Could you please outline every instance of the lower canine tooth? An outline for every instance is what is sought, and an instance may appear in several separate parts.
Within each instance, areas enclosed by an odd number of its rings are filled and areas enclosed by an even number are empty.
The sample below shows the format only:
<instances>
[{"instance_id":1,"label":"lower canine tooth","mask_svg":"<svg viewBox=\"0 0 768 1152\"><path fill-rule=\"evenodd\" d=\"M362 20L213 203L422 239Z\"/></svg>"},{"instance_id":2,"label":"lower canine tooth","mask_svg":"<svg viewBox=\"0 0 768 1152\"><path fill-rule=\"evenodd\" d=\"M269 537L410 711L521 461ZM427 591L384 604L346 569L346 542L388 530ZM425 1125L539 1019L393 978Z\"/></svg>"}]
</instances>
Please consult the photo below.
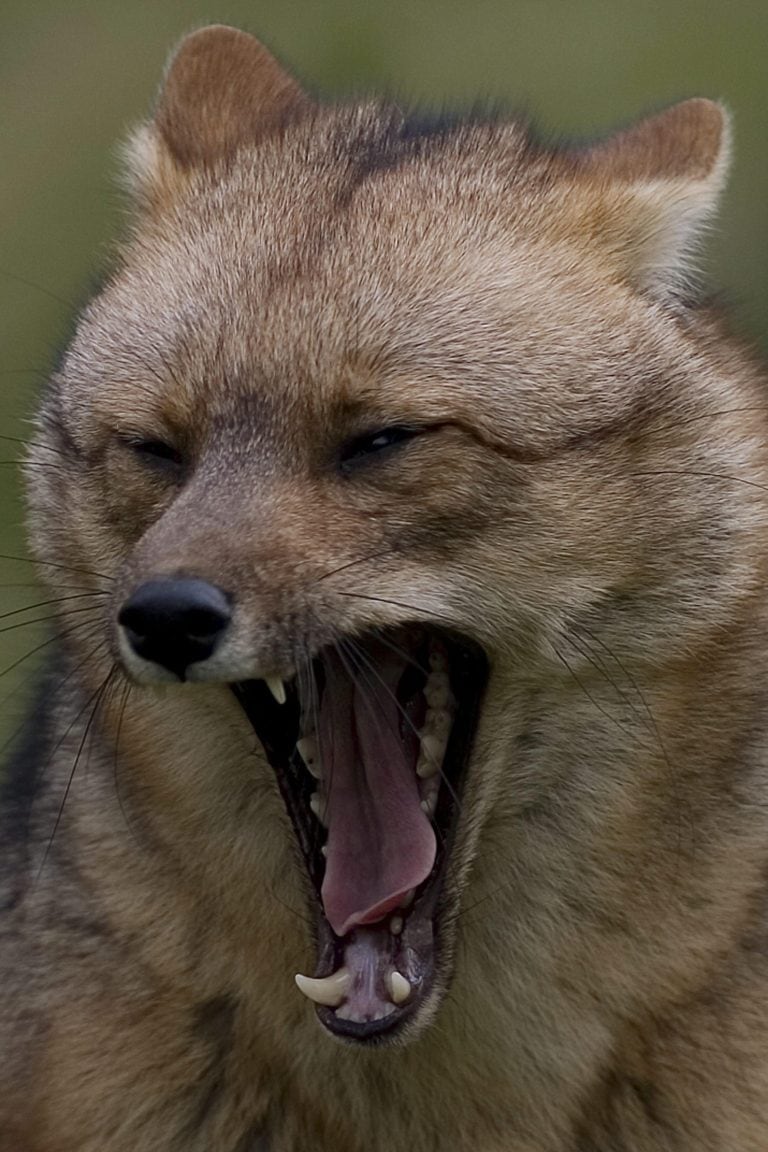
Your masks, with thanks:
<instances>
[{"instance_id":1,"label":"lower canine tooth","mask_svg":"<svg viewBox=\"0 0 768 1152\"><path fill-rule=\"evenodd\" d=\"M279 705L285 704L287 698L285 688L283 681L280 677L266 677L265 682L271 693Z\"/></svg>"},{"instance_id":2,"label":"lower canine tooth","mask_svg":"<svg viewBox=\"0 0 768 1152\"><path fill-rule=\"evenodd\" d=\"M402 932L404 924L403 917L396 915L390 919L389 927L391 934L398 935Z\"/></svg>"},{"instance_id":3,"label":"lower canine tooth","mask_svg":"<svg viewBox=\"0 0 768 1152\"><path fill-rule=\"evenodd\" d=\"M335 1008L340 1005L348 993L351 983L351 976L347 969L342 967L330 976L323 978L312 978L296 973L295 981L300 991L309 999L315 1003Z\"/></svg>"},{"instance_id":4,"label":"lower canine tooth","mask_svg":"<svg viewBox=\"0 0 768 1152\"><path fill-rule=\"evenodd\" d=\"M408 980L397 971L394 970L388 974L387 983L389 993L394 1004L398 1005L406 1001L410 995L411 991L411 986Z\"/></svg>"}]
</instances>

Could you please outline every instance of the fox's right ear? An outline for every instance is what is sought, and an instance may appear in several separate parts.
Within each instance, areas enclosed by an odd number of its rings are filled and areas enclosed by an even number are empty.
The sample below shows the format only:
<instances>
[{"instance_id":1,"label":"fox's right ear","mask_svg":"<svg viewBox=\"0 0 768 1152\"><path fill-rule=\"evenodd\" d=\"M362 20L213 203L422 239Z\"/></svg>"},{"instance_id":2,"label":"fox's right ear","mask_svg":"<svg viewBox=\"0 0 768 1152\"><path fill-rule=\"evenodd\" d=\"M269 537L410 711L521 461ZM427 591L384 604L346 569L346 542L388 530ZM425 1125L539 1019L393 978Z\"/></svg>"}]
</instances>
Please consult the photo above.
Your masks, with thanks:
<instances>
[{"instance_id":1,"label":"fox's right ear","mask_svg":"<svg viewBox=\"0 0 768 1152\"><path fill-rule=\"evenodd\" d=\"M236 29L215 24L186 36L172 55L165 74L153 120L136 130L125 148L131 186L142 201L154 206L168 201L189 170L209 166L272 133L312 106L309 97L256 38Z\"/></svg>"}]
</instances>

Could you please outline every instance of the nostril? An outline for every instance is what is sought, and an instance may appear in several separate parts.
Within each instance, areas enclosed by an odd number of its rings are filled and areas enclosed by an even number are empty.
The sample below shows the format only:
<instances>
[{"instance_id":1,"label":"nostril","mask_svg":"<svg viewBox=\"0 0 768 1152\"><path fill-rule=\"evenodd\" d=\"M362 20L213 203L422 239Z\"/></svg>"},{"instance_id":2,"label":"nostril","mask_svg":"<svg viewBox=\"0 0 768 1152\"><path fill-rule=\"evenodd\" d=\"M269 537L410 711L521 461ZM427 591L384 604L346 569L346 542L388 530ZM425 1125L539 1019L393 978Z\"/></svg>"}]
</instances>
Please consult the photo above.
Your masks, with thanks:
<instances>
[{"instance_id":1,"label":"nostril","mask_svg":"<svg viewBox=\"0 0 768 1152\"><path fill-rule=\"evenodd\" d=\"M183 679L186 668L191 664L208 659L213 653L231 618L230 598L220 587L190 577L148 581L139 587L123 605L118 614L118 621L132 650L142 658L164 666Z\"/></svg>"}]
</instances>

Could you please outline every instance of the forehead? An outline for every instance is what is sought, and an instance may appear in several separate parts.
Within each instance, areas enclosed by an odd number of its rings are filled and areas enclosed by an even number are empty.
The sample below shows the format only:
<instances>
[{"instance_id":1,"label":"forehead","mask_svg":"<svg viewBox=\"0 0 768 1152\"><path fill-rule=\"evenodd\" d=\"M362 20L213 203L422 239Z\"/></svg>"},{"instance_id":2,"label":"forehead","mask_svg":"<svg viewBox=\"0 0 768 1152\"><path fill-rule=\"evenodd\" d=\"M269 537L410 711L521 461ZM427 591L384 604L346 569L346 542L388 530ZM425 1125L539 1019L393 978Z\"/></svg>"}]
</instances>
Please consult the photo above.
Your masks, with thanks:
<instances>
[{"instance_id":1,"label":"forehead","mask_svg":"<svg viewBox=\"0 0 768 1152\"><path fill-rule=\"evenodd\" d=\"M516 160L517 139L489 129L470 139L442 139L415 149L401 140L391 148L358 132L356 148L332 130L244 155L216 179L193 175L172 211L140 228L122 269L88 320L105 374L141 379L145 398L160 400L173 393L176 404L219 407L255 394L317 404L386 402L386 381L409 379L468 382L489 359L514 369L515 345L523 358L552 344L552 294L571 297L565 327L579 311L579 276L573 269L573 252L549 239L535 176ZM556 322L562 339L563 316Z\"/></svg>"}]
</instances>

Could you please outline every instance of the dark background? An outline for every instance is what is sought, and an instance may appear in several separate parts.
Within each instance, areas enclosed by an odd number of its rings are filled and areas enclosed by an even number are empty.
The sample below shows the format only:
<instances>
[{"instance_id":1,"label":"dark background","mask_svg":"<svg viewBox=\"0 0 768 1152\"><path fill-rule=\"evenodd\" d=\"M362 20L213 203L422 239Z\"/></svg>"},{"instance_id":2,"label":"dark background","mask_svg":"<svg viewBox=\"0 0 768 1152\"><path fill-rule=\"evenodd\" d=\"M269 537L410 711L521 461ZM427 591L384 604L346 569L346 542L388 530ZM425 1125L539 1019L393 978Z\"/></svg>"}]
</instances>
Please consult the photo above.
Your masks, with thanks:
<instances>
[{"instance_id":1,"label":"dark background","mask_svg":"<svg viewBox=\"0 0 768 1152\"><path fill-rule=\"evenodd\" d=\"M37 387L71 327L72 317L122 225L116 147L130 125L149 111L167 52L184 32L208 22L233 23L257 34L314 91L333 97L383 90L408 102L461 108L481 99L528 112L543 132L579 138L598 134L678 99L695 94L724 99L735 120L735 160L731 183L707 252L710 277L730 303L736 328L768 351L768 328L762 320L768 298L768 109L768 0L654 0L445 0L391 0L377 5L345 0L281 0L175 3L170 0L0 0L0 432L6 437L27 437ZM13 464L0 467L0 552L22 555L21 518ZM47 606L1 620L0 671L41 642L39 626L22 623L51 611ZM4 614L43 599L30 584L30 565L0 560L0 610ZM0 678L0 727L19 711L31 659ZM19 445L3 439L0 459L12 461Z\"/></svg>"}]
</instances>

